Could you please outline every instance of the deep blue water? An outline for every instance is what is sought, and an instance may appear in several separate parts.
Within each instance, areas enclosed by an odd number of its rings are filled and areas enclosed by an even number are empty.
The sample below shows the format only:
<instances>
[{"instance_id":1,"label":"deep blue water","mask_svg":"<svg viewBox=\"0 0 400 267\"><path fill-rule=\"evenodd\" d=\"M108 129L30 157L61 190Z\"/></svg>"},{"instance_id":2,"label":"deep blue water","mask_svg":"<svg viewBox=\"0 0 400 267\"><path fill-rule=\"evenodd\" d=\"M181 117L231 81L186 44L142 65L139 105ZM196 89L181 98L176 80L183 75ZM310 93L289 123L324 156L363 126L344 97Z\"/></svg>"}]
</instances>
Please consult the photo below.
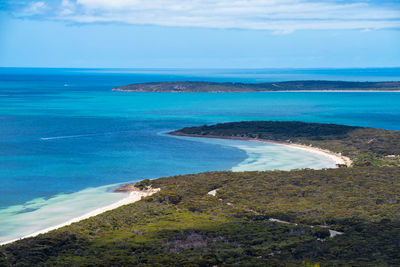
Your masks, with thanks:
<instances>
[{"instance_id":1,"label":"deep blue water","mask_svg":"<svg viewBox=\"0 0 400 267\"><path fill-rule=\"evenodd\" d=\"M366 81L400 80L400 68L386 69L316 70L174 70L44 69L0 68L0 210L12 206L45 200L60 194L77 192L86 188L156 177L213 170L228 170L247 158L246 152L236 148L201 142L182 140L165 136L158 133L187 126L207 124L219 122L247 120L297 120L313 122L326 122L400 130L400 93L348 92L293 92L214 94L127 93L110 91L117 86L137 82L188 80L254 82L316 79ZM22 208L17 212L27 212Z\"/></svg>"}]
</instances>

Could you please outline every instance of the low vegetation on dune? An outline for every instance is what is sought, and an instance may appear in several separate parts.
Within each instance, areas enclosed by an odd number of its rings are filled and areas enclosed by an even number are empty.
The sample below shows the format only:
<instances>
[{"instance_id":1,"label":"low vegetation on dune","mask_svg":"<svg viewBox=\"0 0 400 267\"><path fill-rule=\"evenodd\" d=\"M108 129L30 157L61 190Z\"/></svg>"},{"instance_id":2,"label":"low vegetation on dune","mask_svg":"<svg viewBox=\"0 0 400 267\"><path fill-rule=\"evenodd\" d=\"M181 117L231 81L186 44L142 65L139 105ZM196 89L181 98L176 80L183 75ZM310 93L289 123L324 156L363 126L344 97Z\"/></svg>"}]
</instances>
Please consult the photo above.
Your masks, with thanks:
<instances>
[{"instance_id":1,"label":"low vegetation on dune","mask_svg":"<svg viewBox=\"0 0 400 267\"><path fill-rule=\"evenodd\" d=\"M307 144L343 153L355 160L351 168L315 170L308 169L288 171L240 172L222 171L160 178L153 180L144 180L135 184L135 190L160 187L160 191L139 201L42 235L25 239L0 247L0 266L315 266L400 266L400 170L398 166L399 132L347 126L293 122L240 122L188 128L177 131L182 134L254 138Z\"/></svg>"}]
</instances>

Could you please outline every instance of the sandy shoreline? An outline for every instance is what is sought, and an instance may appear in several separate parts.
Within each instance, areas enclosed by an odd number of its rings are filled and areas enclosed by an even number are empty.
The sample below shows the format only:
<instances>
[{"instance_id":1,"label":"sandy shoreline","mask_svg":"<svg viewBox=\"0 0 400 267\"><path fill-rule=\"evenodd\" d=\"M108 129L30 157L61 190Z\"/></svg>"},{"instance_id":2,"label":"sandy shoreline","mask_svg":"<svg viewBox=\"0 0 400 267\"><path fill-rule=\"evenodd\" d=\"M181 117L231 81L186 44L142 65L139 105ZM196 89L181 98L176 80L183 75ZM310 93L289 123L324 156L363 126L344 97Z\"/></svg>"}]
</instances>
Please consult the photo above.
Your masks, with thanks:
<instances>
[{"instance_id":1,"label":"sandy shoreline","mask_svg":"<svg viewBox=\"0 0 400 267\"><path fill-rule=\"evenodd\" d=\"M73 223L81 221L108 211L115 209L124 205L131 204L138 201L143 197L149 196L159 191L161 189L151 189L147 190L137 190L131 191L127 197L107 206L100 208L94 210L81 216L71 219L61 224L47 228L19 238L12 240L7 241L0 243L0 245L4 245L10 243L26 238L30 237L34 237L41 234L67 226Z\"/></svg>"},{"instance_id":2,"label":"sandy shoreline","mask_svg":"<svg viewBox=\"0 0 400 267\"><path fill-rule=\"evenodd\" d=\"M237 140L252 141L273 144L281 145L291 147L308 151L314 153L326 156L330 158L335 161L335 164L346 165L348 168L352 163L351 159L347 157L337 153L328 150L310 146L283 142L274 141L272 140L256 139L241 137L232 137L220 136L206 135L186 134L178 132L171 132L167 134L179 136L210 138L225 139Z\"/></svg>"},{"instance_id":3,"label":"sandy shoreline","mask_svg":"<svg viewBox=\"0 0 400 267\"><path fill-rule=\"evenodd\" d=\"M94 210L81 216L76 217L56 226L49 227L25 236L12 240L7 241L0 243L0 245L3 245L17 241L24 238L33 237L71 224L100 214L117 208L119 207L139 201L143 197L149 196L159 191L161 189L151 189L142 191L135 188L128 188L129 195L125 198L107 206L100 208ZM322 155L328 157L333 160L337 164L343 164L347 166L350 166L352 162L349 158L333 152L331 151L309 146L297 144L294 144L269 140L254 139L241 137L229 137L206 135L208 136L186 134L175 132L167 133L171 135L181 136L196 137L205 138L228 139L235 140L252 141L265 143L270 144L274 144L291 147ZM118 193L123 193L126 191L122 190Z\"/></svg>"}]
</instances>

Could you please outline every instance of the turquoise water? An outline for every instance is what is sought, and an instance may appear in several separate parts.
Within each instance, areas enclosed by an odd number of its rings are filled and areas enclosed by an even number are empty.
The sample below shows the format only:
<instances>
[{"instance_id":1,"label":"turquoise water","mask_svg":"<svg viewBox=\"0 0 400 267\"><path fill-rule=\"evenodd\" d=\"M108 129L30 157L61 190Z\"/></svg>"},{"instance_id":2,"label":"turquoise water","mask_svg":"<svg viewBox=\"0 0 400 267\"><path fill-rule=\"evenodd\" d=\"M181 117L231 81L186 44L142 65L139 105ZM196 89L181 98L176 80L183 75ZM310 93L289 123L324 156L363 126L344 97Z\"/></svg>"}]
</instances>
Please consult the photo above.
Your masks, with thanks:
<instances>
[{"instance_id":1,"label":"turquoise water","mask_svg":"<svg viewBox=\"0 0 400 267\"><path fill-rule=\"evenodd\" d=\"M374 80L400 80L400 69L328 70L106 70L36 69L0 69L0 242L22 236L59 223L99 206L103 206L121 199L124 195L109 192L116 184L150 178L212 170L283 169L310 167L318 168L331 167L333 163L312 153L291 150L280 146L266 145L236 141L205 141L170 137L159 133L187 126L244 120L295 120L336 123L400 130L400 93L316 93L258 93L212 94L127 93L110 91L116 86L136 82L187 80L257 82L280 80L311 79Z\"/></svg>"}]
</instances>

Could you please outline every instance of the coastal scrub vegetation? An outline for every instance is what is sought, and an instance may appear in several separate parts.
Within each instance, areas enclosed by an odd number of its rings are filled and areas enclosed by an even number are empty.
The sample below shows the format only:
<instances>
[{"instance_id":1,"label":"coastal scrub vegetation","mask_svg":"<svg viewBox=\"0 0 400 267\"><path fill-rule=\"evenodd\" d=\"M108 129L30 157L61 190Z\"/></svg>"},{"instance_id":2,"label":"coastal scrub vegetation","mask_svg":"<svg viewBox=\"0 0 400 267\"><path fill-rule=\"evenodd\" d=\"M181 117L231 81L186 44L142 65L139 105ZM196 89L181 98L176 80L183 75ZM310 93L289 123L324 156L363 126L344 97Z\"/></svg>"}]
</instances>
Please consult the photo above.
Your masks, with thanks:
<instances>
[{"instance_id":1,"label":"coastal scrub vegetation","mask_svg":"<svg viewBox=\"0 0 400 267\"><path fill-rule=\"evenodd\" d=\"M356 90L367 91L400 91L400 82L359 82L337 81L321 81L311 80L309 81L292 81L280 82L258 83L236 83L226 82L222 83L198 81L181 81L161 82L137 83L114 88L113 91L153 92L226 92L255 92L278 91L352 91Z\"/></svg>"},{"instance_id":2,"label":"coastal scrub vegetation","mask_svg":"<svg viewBox=\"0 0 400 267\"><path fill-rule=\"evenodd\" d=\"M25 239L0 247L0 266L315 266L400 266L400 203L399 132L348 126L294 122L240 122L188 128L175 132L179 134L272 140L310 145L342 153L352 158L354 162L352 167L320 170L305 169L288 171L214 172L166 177L153 180L144 180L135 184L136 191L160 187L160 191L137 202L35 237Z\"/></svg>"},{"instance_id":3,"label":"coastal scrub vegetation","mask_svg":"<svg viewBox=\"0 0 400 267\"><path fill-rule=\"evenodd\" d=\"M140 187L161 188L161 191L140 201L33 238L27 238L0 248L0 265L11 266L67 266L122 266L126 265L145 266L334 266L399 266L400 236L400 169L393 167L364 167L342 169L251 172L211 172L162 178L136 184ZM334 237L330 237L330 229L340 233ZM216 190L216 196L208 194L211 190Z\"/></svg>"},{"instance_id":4,"label":"coastal scrub vegetation","mask_svg":"<svg viewBox=\"0 0 400 267\"><path fill-rule=\"evenodd\" d=\"M189 135L194 136L204 136L253 139L291 143L311 146L329 150L333 152L339 153L350 158L353 162L353 166L400 166L400 132L380 129L340 125L333 124L311 123L292 121L245 121L241 122L223 123L209 126L189 127L173 132L173 134Z\"/></svg>"}]
</instances>

